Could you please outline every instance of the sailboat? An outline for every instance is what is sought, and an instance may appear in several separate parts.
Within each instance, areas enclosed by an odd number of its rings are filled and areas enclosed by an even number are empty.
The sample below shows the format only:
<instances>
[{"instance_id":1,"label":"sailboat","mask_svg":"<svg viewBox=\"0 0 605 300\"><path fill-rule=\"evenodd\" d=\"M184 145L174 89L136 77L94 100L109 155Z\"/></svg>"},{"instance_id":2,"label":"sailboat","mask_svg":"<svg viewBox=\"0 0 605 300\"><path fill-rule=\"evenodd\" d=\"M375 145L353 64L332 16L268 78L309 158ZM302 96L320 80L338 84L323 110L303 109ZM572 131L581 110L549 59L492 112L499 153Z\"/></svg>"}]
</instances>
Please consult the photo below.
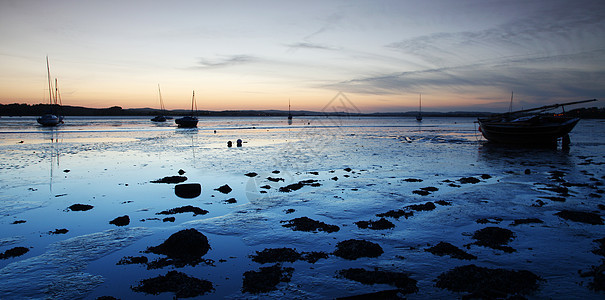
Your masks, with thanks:
<instances>
[{"instance_id":1,"label":"sailboat","mask_svg":"<svg viewBox=\"0 0 605 300\"><path fill-rule=\"evenodd\" d=\"M52 84L50 74L48 55L46 58L47 64L47 71L49 90L49 95L50 113L45 114L37 118L37 122L43 126L56 126L63 123L63 116L58 116L60 115L54 113L53 108L59 106L57 100L59 96L57 81L55 78L55 93L53 97Z\"/></svg>"},{"instance_id":2,"label":"sailboat","mask_svg":"<svg viewBox=\"0 0 605 300\"><path fill-rule=\"evenodd\" d=\"M422 118L421 103L421 95L420 93L419 106L419 111L417 115L416 116L416 120L418 121L422 121L423 117Z\"/></svg>"},{"instance_id":3,"label":"sailboat","mask_svg":"<svg viewBox=\"0 0 605 300\"><path fill-rule=\"evenodd\" d=\"M158 83L158 89L160 104L160 109L162 113L166 110L165 109L161 94L160 86ZM167 119L163 114L161 115L159 115L151 119L151 121L156 122L165 122Z\"/></svg>"},{"instance_id":4,"label":"sailboat","mask_svg":"<svg viewBox=\"0 0 605 300\"><path fill-rule=\"evenodd\" d=\"M192 100L191 115L192 116L186 116L181 118L175 119L175 123L181 128L196 128L197 126L198 121L197 117L194 116L194 107L195 105L195 110L197 110L197 104L195 103L194 92L193 90Z\"/></svg>"},{"instance_id":5,"label":"sailboat","mask_svg":"<svg viewBox=\"0 0 605 300\"><path fill-rule=\"evenodd\" d=\"M289 105L288 116L288 120L292 120L291 107L290 102L290 98L289 100Z\"/></svg>"}]
</instances>

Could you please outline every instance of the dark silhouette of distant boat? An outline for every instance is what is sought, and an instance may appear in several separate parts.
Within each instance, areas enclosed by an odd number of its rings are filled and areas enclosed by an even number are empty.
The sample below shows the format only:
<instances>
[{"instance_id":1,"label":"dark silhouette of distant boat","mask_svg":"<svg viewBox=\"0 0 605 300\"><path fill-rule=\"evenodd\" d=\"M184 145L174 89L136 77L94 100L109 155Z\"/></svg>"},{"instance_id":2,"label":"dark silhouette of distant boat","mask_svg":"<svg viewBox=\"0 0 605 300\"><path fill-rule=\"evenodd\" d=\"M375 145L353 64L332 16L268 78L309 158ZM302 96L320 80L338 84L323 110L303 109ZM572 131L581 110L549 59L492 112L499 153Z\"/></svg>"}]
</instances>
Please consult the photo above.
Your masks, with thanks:
<instances>
[{"instance_id":1,"label":"dark silhouette of distant boat","mask_svg":"<svg viewBox=\"0 0 605 300\"><path fill-rule=\"evenodd\" d=\"M57 79L55 79L55 92L53 96L52 82L51 81L49 63L48 56L46 57L47 67L47 71L49 90L49 96L50 112L41 116L37 118L37 122L43 126L49 126L47 127L56 126L63 123L63 117L54 112L55 108L59 108L58 98L60 98L59 94L58 89Z\"/></svg>"},{"instance_id":2,"label":"dark silhouette of distant boat","mask_svg":"<svg viewBox=\"0 0 605 300\"><path fill-rule=\"evenodd\" d=\"M151 119L151 121L156 122L165 122L167 119L167 117L162 114L163 115L159 115ZM158 89L160 104L160 108L161 112L165 112L165 107L162 99L161 92L159 84L158 85Z\"/></svg>"},{"instance_id":3,"label":"dark silhouette of distant boat","mask_svg":"<svg viewBox=\"0 0 605 300\"><path fill-rule=\"evenodd\" d=\"M290 106L290 98L289 100L289 105L288 116L288 120L292 120L292 116Z\"/></svg>"},{"instance_id":4,"label":"dark silhouette of distant boat","mask_svg":"<svg viewBox=\"0 0 605 300\"><path fill-rule=\"evenodd\" d=\"M198 118L194 116L194 105L197 112L197 105L195 102L194 92L193 90L192 101L191 116L186 116L181 118L175 119L175 123L181 128L193 128L197 127L198 122Z\"/></svg>"},{"instance_id":5,"label":"dark silhouette of distant boat","mask_svg":"<svg viewBox=\"0 0 605 300\"><path fill-rule=\"evenodd\" d=\"M563 145L569 145L569 133L575 126L578 122L580 118L568 117L565 113L557 114L548 114L543 112L553 109L570 105L596 101L596 99L580 101L559 104L549 105L536 108L500 114L487 118L478 118L479 130L486 139L491 142L505 144L530 145L556 145L558 139L563 137ZM527 114L534 111L540 111L537 113Z\"/></svg>"}]
</instances>

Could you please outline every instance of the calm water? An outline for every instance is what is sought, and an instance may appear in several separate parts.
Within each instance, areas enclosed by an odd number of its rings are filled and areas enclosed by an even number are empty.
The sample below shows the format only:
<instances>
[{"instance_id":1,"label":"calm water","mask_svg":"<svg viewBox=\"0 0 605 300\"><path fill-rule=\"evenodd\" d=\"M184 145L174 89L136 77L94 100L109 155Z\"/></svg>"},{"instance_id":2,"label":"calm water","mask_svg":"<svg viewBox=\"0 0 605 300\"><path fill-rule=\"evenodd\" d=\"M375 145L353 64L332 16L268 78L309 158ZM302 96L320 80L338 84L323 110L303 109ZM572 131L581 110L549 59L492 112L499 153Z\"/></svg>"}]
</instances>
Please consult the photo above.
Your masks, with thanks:
<instances>
[{"instance_id":1,"label":"calm water","mask_svg":"<svg viewBox=\"0 0 605 300\"><path fill-rule=\"evenodd\" d=\"M598 298L604 296L587 289L588 279L577 274L599 264L601 258L590 251L597 247L593 240L605 237L604 226L567 221L552 215L565 208L601 212L605 156L605 122L597 120L582 120L571 134L572 145L569 151L558 149L516 149L489 145L480 137L472 118L425 118L420 124L412 118L295 118L290 126L284 118L201 118L198 129L178 129L172 121L155 125L146 118L106 118L68 117L65 124L57 128L39 128L33 118L0 118L0 125L0 253L19 245L30 249L24 256L0 260L0 299L45 298L94 298L105 295L126 299L171 299L173 294L148 295L130 291L140 280L164 274L173 267L149 271L142 265L115 265L122 257L145 255L152 259L159 256L139 253L184 228L196 228L207 236L212 248L204 257L215 261L214 265L178 268L183 273L213 282L215 291L206 298L332 298L392 289L389 285L366 285L335 276L338 270L353 267L407 272L418 281L419 292L407 296L416 299L455 297L461 295L434 287L436 276L454 267L470 263L491 268L527 269L546 279L530 298ZM305 262L283 263L295 268L291 282L279 284L274 292L257 295L242 292L242 273L263 267L248 256L266 248L289 247L302 251L334 252L336 243L353 237L380 243L385 253L378 258L348 261L332 255L313 264ZM358 228L354 223L378 218L374 215L408 205L445 199L453 204L393 221L395 229L380 231ZM478 246L462 247L473 242L471 233L488 225L511 229L517 237L508 245L518 250L513 254ZM282 227L282 221L304 216L341 227L337 233L306 233ZM179 170L185 171L186 183L201 183L202 195L191 199L177 197L174 184L150 183L163 177L178 175ZM565 202L543 200L556 194L543 188L553 184L552 171L562 171L567 182L586 183L592 186L572 186ZM438 257L423 250L441 241L449 242L478 257L475 261L463 261L446 256ZM163 222L157 212L190 204L210 211L207 215L177 214L174 222ZM304 187L291 193L279 192L279 187L307 179L319 180L320 187ZM463 177L480 177L483 173L491 176L477 184L449 185ZM513 219L539 218L545 223L511 227ZM108 223L114 218L128 214L131 224L120 227ZM92 211L71 212L66 208L77 203L93 205ZM413 192L426 186L438 189L425 197ZM227 195L214 190L226 183L234 190ZM477 219L491 219L493 224L477 224ZM67 234L50 234L56 229L68 229ZM243 175L251 171L260 174L253 178ZM235 147L237 138L243 141L243 147ZM423 179L419 182L407 182L407 178ZM284 179L279 182L269 181L268 177ZM234 147L227 148L227 141L233 141ZM534 205L542 198L544 206ZM225 202L233 197L237 203Z\"/></svg>"}]
</instances>

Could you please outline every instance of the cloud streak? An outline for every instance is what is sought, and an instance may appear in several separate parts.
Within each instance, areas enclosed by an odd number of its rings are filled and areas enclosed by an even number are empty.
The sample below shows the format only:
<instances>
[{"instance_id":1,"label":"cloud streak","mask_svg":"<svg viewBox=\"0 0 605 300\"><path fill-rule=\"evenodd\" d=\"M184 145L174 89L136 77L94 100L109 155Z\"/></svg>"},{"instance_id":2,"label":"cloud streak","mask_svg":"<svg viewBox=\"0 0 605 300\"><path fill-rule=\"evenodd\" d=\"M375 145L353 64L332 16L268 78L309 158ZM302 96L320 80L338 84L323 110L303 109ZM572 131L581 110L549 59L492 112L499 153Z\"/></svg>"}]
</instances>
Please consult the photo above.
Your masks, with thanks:
<instances>
[{"instance_id":1,"label":"cloud streak","mask_svg":"<svg viewBox=\"0 0 605 300\"><path fill-rule=\"evenodd\" d=\"M207 69L224 68L258 62L261 60L259 58L254 56L248 55L232 55L230 56L225 56L218 58L213 59L203 58L199 58L197 63L194 69Z\"/></svg>"}]
</instances>

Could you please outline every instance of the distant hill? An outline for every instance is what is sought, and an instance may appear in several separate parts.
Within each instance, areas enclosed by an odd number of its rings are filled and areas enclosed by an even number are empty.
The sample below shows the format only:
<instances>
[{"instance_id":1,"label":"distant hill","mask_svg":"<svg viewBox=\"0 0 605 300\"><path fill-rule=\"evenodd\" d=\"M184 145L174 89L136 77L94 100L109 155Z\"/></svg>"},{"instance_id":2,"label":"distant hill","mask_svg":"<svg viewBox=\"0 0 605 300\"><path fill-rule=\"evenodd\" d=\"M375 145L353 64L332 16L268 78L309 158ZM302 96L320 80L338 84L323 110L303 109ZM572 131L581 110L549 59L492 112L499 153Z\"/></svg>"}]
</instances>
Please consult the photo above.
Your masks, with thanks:
<instances>
[{"instance_id":1,"label":"distant hill","mask_svg":"<svg viewBox=\"0 0 605 300\"><path fill-rule=\"evenodd\" d=\"M75 106L63 106L59 107L55 106L52 111L58 111L61 115L68 116L153 116L161 114L176 116L188 115L190 110L176 110L161 112L160 110L148 108L124 109L118 106L103 109L79 107ZM39 116L47 113L51 111L51 105L45 104L37 104L33 105L25 104L0 104L0 116ZM367 113L353 114L345 112L335 112L299 111L292 111L292 116L362 116L385 117L413 117L417 115L417 111L407 112ZM273 110L228 110L224 111L198 111L197 116L287 116L289 111ZM422 112L423 116L428 117L483 117L491 115L493 113L479 112L460 111L458 112ZM605 118L605 108L581 108L568 111L569 115L577 116L583 118Z\"/></svg>"}]
</instances>

